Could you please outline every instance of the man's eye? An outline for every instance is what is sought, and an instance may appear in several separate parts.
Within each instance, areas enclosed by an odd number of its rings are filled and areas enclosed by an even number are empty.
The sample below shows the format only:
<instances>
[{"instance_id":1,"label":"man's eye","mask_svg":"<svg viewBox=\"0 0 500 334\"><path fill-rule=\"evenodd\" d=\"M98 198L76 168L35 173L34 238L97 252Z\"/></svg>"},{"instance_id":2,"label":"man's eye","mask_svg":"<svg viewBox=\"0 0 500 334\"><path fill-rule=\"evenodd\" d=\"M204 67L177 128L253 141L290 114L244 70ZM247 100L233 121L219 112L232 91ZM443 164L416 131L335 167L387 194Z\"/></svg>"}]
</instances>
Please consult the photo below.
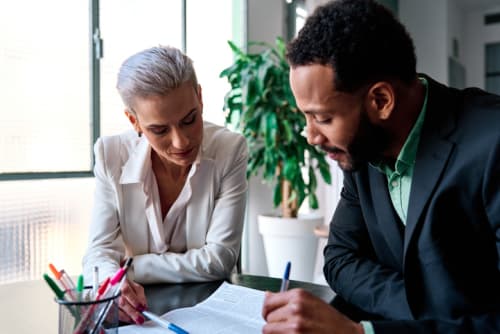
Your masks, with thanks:
<instances>
[{"instance_id":1,"label":"man's eye","mask_svg":"<svg viewBox=\"0 0 500 334\"><path fill-rule=\"evenodd\" d=\"M314 118L314 119L316 123L321 124L328 124L331 120L331 118L317 117Z\"/></svg>"}]
</instances>

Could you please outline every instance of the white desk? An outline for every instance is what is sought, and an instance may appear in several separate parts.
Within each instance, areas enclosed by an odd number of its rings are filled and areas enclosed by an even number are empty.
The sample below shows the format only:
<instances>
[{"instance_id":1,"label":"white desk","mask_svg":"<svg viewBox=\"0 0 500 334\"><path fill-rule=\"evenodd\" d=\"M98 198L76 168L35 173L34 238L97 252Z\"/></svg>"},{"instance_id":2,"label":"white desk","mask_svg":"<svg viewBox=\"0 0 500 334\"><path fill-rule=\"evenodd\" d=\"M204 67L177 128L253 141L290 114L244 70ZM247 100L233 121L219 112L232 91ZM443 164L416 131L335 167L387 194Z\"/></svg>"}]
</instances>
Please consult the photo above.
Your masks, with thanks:
<instances>
[{"instance_id":1,"label":"white desk","mask_svg":"<svg viewBox=\"0 0 500 334\"><path fill-rule=\"evenodd\" d=\"M26 281L8 284L0 284L0 317L1 321L0 330L1 333L32 334L30 333L57 333L58 321L58 306L54 299L54 294L43 279L32 281Z\"/></svg>"}]
</instances>

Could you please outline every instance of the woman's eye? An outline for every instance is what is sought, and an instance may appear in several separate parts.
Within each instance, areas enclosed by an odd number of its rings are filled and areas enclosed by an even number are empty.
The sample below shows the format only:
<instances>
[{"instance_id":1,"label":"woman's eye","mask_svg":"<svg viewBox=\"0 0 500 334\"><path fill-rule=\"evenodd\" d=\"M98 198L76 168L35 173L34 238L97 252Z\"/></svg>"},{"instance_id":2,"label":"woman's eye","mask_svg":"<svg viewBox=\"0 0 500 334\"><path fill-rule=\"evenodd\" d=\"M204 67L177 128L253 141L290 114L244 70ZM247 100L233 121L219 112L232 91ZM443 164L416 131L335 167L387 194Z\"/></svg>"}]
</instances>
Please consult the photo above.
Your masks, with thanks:
<instances>
[{"instance_id":1,"label":"woman's eye","mask_svg":"<svg viewBox=\"0 0 500 334\"><path fill-rule=\"evenodd\" d=\"M151 132L156 135L160 135L164 134L169 130L166 128L154 128L150 129Z\"/></svg>"},{"instance_id":2,"label":"woman's eye","mask_svg":"<svg viewBox=\"0 0 500 334\"><path fill-rule=\"evenodd\" d=\"M193 113L191 114L187 117L184 119L182 123L185 125L189 125L193 123L196 119L196 113Z\"/></svg>"}]
</instances>

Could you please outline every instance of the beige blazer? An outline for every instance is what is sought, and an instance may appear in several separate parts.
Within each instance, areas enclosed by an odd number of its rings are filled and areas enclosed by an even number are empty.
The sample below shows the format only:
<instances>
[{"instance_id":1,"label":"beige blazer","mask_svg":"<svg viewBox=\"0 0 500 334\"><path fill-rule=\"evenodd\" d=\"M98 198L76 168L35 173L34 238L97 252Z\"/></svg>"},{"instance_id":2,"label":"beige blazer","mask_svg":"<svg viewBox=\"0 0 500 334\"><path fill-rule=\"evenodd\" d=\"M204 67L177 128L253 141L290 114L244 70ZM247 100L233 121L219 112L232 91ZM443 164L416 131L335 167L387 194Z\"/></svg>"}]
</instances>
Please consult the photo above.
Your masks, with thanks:
<instances>
[{"instance_id":1,"label":"beige blazer","mask_svg":"<svg viewBox=\"0 0 500 334\"><path fill-rule=\"evenodd\" d=\"M145 186L144 180L150 166L150 156L151 148L146 138L139 138L135 132L129 131L116 136L102 137L95 143L95 190L93 216L89 232L89 242L87 251L83 259L83 264L86 282L91 283L92 270L95 265L99 266L101 280L115 273L125 256L133 256L133 263L128 273L129 277L140 283L203 281L221 279L228 276L235 266L239 254L244 217L247 185L246 172L248 153L244 137L225 128L205 122L203 139L196 173L191 177L192 196L187 205L186 214L186 233L187 251L183 253L159 252L155 240L158 236L157 229L164 223L156 220L155 215L146 209L146 197L152 190Z\"/></svg>"}]
</instances>

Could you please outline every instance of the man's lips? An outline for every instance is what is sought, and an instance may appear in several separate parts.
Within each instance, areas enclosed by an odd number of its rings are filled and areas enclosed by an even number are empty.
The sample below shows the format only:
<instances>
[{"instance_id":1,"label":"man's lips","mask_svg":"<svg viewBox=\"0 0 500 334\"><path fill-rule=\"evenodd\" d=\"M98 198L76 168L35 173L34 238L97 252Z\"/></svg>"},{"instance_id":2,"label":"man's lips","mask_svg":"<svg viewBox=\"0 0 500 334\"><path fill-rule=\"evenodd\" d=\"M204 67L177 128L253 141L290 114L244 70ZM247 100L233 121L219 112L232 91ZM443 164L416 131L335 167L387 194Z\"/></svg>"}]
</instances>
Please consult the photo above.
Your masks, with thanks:
<instances>
[{"instance_id":1,"label":"man's lips","mask_svg":"<svg viewBox=\"0 0 500 334\"><path fill-rule=\"evenodd\" d=\"M334 147L321 147L322 150L326 152L329 158L333 160L337 160L339 159L341 155L345 154L346 153L342 150Z\"/></svg>"}]
</instances>

